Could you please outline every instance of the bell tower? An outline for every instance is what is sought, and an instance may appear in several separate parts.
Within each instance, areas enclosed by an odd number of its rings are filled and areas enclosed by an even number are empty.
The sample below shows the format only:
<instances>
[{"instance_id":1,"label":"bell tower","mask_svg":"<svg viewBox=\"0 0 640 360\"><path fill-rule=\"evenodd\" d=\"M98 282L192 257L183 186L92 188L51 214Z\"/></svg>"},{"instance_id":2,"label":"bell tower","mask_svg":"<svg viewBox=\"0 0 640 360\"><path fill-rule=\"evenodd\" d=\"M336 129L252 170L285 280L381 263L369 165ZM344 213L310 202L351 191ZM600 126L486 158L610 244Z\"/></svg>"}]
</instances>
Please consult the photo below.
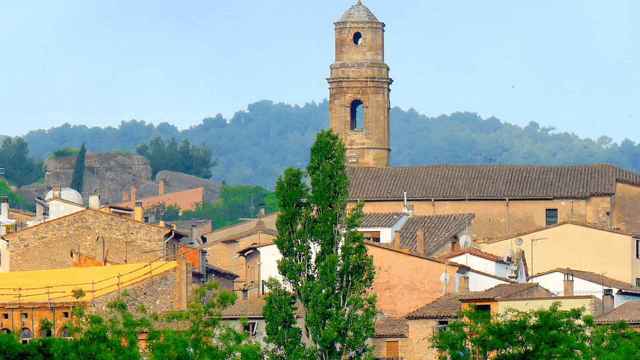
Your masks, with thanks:
<instances>
[{"instance_id":1,"label":"bell tower","mask_svg":"<svg viewBox=\"0 0 640 360\"><path fill-rule=\"evenodd\" d=\"M385 24L379 21L371 11L359 1L346 11L339 21L335 23L335 63L331 65L331 76L328 80L330 91L330 113L332 130L341 137L347 148L347 160L349 166L369 167L385 167L389 165L390 150L390 131L389 120L391 79L389 75L389 67L384 61L384 34Z\"/></svg>"}]
</instances>

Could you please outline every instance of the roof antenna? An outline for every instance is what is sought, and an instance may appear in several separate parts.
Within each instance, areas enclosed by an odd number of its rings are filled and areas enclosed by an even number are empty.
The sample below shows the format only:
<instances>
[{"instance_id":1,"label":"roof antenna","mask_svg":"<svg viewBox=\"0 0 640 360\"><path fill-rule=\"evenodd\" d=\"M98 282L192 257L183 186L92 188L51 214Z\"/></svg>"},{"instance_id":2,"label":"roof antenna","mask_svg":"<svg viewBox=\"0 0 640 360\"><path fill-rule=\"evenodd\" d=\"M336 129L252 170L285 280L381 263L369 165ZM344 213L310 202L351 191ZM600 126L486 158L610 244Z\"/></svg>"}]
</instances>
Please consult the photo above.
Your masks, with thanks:
<instances>
[{"instance_id":1,"label":"roof antenna","mask_svg":"<svg viewBox=\"0 0 640 360\"><path fill-rule=\"evenodd\" d=\"M403 212L408 215L411 216L412 216L413 212L413 210L408 203L407 197L407 193L405 190L403 193Z\"/></svg>"}]
</instances>

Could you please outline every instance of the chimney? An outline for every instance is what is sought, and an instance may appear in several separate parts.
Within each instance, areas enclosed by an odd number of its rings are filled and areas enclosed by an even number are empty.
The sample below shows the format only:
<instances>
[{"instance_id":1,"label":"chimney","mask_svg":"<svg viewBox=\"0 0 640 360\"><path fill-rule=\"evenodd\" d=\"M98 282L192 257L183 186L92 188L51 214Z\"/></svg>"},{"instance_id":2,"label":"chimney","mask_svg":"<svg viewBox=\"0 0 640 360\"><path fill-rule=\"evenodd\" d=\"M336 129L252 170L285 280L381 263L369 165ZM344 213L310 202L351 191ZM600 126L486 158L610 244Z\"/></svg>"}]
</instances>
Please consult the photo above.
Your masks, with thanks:
<instances>
[{"instance_id":1,"label":"chimney","mask_svg":"<svg viewBox=\"0 0 640 360\"><path fill-rule=\"evenodd\" d=\"M158 190L158 195L164 195L165 193L165 181L164 179L160 179L159 181Z\"/></svg>"},{"instance_id":2,"label":"chimney","mask_svg":"<svg viewBox=\"0 0 640 360\"><path fill-rule=\"evenodd\" d=\"M469 293L470 289L469 278L469 276L466 272L459 277L458 293L463 294Z\"/></svg>"},{"instance_id":3,"label":"chimney","mask_svg":"<svg viewBox=\"0 0 640 360\"><path fill-rule=\"evenodd\" d=\"M393 242L393 248L397 250L400 250L401 248L401 239L400 232L396 231L395 234L395 236Z\"/></svg>"},{"instance_id":4,"label":"chimney","mask_svg":"<svg viewBox=\"0 0 640 360\"><path fill-rule=\"evenodd\" d=\"M158 226L163 227L163 228L166 227L166 224L164 220L160 220L158 224Z\"/></svg>"},{"instance_id":5,"label":"chimney","mask_svg":"<svg viewBox=\"0 0 640 360\"><path fill-rule=\"evenodd\" d=\"M89 197L89 208L95 210L99 210L101 206L100 201L100 197L98 194L94 194Z\"/></svg>"},{"instance_id":6,"label":"chimney","mask_svg":"<svg viewBox=\"0 0 640 360\"><path fill-rule=\"evenodd\" d=\"M260 218L264 218L266 216L266 212L265 208L260 208L259 213L258 211L258 216L256 217Z\"/></svg>"},{"instance_id":7,"label":"chimney","mask_svg":"<svg viewBox=\"0 0 640 360\"><path fill-rule=\"evenodd\" d=\"M132 186L131 189L130 201L134 204L137 204L137 188L134 186Z\"/></svg>"},{"instance_id":8,"label":"chimney","mask_svg":"<svg viewBox=\"0 0 640 360\"><path fill-rule=\"evenodd\" d=\"M2 196L0 199L0 218L4 220L9 220L9 200L7 196Z\"/></svg>"},{"instance_id":9,"label":"chimney","mask_svg":"<svg viewBox=\"0 0 640 360\"><path fill-rule=\"evenodd\" d=\"M416 252L421 256L426 256L425 234L423 229L419 229L416 233Z\"/></svg>"},{"instance_id":10,"label":"chimney","mask_svg":"<svg viewBox=\"0 0 640 360\"><path fill-rule=\"evenodd\" d=\"M192 240L196 240L197 232L197 225L195 224L191 224L190 235L190 236Z\"/></svg>"},{"instance_id":11,"label":"chimney","mask_svg":"<svg viewBox=\"0 0 640 360\"><path fill-rule=\"evenodd\" d=\"M144 209L142 203L142 201L137 201L135 202L134 215L134 220L140 222L144 222Z\"/></svg>"},{"instance_id":12,"label":"chimney","mask_svg":"<svg viewBox=\"0 0 640 360\"><path fill-rule=\"evenodd\" d=\"M130 193L126 191L123 191L122 196L122 202L126 202L130 200Z\"/></svg>"},{"instance_id":13,"label":"chimney","mask_svg":"<svg viewBox=\"0 0 640 360\"><path fill-rule=\"evenodd\" d=\"M44 208L43 204L39 201L36 201L36 219L38 220L42 220L44 217Z\"/></svg>"},{"instance_id":14,"label":"chimney","mask_svg":"<svg viewBox=\"0 0 640 360\"><path fill-rule=\"evenodd\" d=\"M614 309L614 299L613 290L609 288L610 289L604 289L603 292L602 302L603 304L603 313L606 313Z\"/></svg>"},{"instance_id":15,"label":"chimney","mask_svg":"<svg viewBox=\"0 0 640 360\"><path fill-rule=\"evenodd\" d=\"M564 276L564 283L563 281L564 287L563 296L574 296L574 278L573 274L569 273L565 273Z\"/></svg>"},{"instance_id":16,"label":"chimney","mask_svg":"<svg viewBox=\"0 0 640 360\"><path fill-rule=\"evenodd\" d=\"M58 185L54 185L52 189L52 198L55 199L60 199L61 197L61 187L58 183Z\"/></svg>"}]
</instances>

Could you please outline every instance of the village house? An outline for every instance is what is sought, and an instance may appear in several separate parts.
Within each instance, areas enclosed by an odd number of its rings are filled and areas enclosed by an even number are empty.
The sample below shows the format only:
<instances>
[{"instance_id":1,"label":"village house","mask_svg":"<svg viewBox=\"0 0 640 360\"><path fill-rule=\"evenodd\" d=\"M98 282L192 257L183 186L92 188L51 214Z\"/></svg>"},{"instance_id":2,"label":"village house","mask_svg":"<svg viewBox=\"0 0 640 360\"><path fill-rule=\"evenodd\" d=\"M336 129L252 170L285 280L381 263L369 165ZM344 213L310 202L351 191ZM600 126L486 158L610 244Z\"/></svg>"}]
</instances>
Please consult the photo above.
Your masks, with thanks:
<instances>
[{"instance_id":1,"label":"village house","mask_svg":"<svg viewBox=\"0 0 640 360\"><path fill-rule=\"evenodd\" d=\"M640 300L640 288L636 287L631 284L610 278L601 274L565 268L560 268L541 273L531 277L529 281L537 283L549 290L555 295L560 296L578 296L583 295L594 296L601 300L608 295L612 295L614 300L613 307L617 307L627 302Z\"/></svg>"},{"instance_id":2,"label":"village house","mask_svg":"<svg viewBox=\"0 0 640 360\"><path fill-rule=\"evenodd\" d=\"M467 266L473 270L504 279L508 279L520 283L528 282L528 276L525 258L521 252L521 256L505 257L500 257L483 251L473 247L465 247L439 257L442 261L449 261L458 264ZM476 291L480 289L470 289Z\"/></svg>"},{"instance_id":3,"label":"village house","mask_svg":"<svg viewBox=\"0 0 640 360\"><path fill-rule=\"evenodd\" d=\"M510 256L522 252L526 259L528 273L533 276L560 268L567 268L599 274L622 282L637 285L640 280L640 239L636 239L632 234L623 232L598 228L582 224L568 223L560 224L505 238L477 244L483 251L500 256Z\"/></svg>"},{"instance_id":4,"label":"village house","mask_svg":"<svg viewBox=\"0 0 640 360\"><path fill-rule=\"evenodd\" d=\"M128 296L123 298L133 310L143 305L148 311L160 313L175 310L185 309L191 297L190 264L180 257L177 261L164 262L134 263L130 264L48 270L8 272L0 275L0 286L3 290L0 296L0 331L7 333L16 333L22 342L27 342L35 338L55 336L64 337L70 336L68 327L73 318L72 312L75 307L83 307L90 312L106 312L108 304L122 295L126 289ZM52 331L46 331L41 327L43 319L52 322Z\"/></svg>"}]
</instances>

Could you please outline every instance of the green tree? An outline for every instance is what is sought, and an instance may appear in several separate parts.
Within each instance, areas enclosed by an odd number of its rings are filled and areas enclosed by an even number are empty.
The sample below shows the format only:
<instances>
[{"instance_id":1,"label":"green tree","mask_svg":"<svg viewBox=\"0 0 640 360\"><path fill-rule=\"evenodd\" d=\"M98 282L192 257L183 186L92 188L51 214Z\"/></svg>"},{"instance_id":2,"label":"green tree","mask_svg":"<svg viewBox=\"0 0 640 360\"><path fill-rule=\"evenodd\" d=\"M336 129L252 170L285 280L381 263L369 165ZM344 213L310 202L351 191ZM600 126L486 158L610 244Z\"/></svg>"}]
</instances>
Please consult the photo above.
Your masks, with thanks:
<instances>
[{"instance_id":1,"label":"green tree","mask_svg":"<svg viewBox=\"0 0 640 360\"><path fill-rule=\"evenodd\" d=\"M85 169L86 147L83 143L77 155L76 159L70 187L81 193L83 192L84 175Z\"/></svg>"},{"instance_id":2,"label":"green tree","mask_svg":"<svg viewBox=\"0 0 640 360\"><path fill-rule=\"evenodd\" d=\"M137 153L145 157L150 163L154 177L159 171L166 170L177 171L204 178L211 178L211 168L215 166L215 162L212 160L211 151L206 147L192 145L186 138L179 145L174 137L166 143L161 137L156 137L147 144L144 144L137 147Z\"/></svg>"},{"instance_id":3,"label":"green tree","mask_svg":"<svg viewBox=\"0 0 640 360\"><path fill-rule=\"evenodd\" d=\"M375 296L370 293L375 273L372 259L368 254L361 234L356 230L362 219L361 205L351 211L347 211L348 189L348 179L346 173L346 152L344 146L337 136L330 131L323 131L318 134L316 141L311 150L311 158L306 173L296 169L288 169L278 181L276 187L276 194L279 201L280 213L277 222L278 236L275 242L283 257L278 266L284 280L283 286L273 283L264 312L268 327L268 338L284 358L295 356L303 345L291 317L297 306L301 306L305 315L304 332L310 342L304 353L318 359L364 358L370 354L367 339L374 335Z\"/></svg>"},{"instance_id":4,"label":"green tree","mask_svg":"<svg viewBox=\"0 0 640 360\"><path fill-rule=\"evenodd\" d=\"M156 360L257 360L262 358L262 352L259 345L250 341L246 333L240 332L229 326L224 325L221 318L221 313L223 309L233 304L236 299L235 295L227 291L220 290L217 283L210 283L197 289L196 298L189 306L187 310L171 312L162 316L158 320L161 329L152 331L149 336L150 358Z\"/></svg>"},{"instance_id":5,"label":"green tree","mask_svg":"<svg viewBox=\"0 0 640 360\"><path fill-rule=\"evenodd\" d=\"M0 149L0 168L4 168L4 177L13 184L20 186L33 183L42 178L43 174L42 167L42 163L33 160L29 155L29 149L27 143L20 137L14 138L5 138Z\"/></svg>"}]
</instances>

